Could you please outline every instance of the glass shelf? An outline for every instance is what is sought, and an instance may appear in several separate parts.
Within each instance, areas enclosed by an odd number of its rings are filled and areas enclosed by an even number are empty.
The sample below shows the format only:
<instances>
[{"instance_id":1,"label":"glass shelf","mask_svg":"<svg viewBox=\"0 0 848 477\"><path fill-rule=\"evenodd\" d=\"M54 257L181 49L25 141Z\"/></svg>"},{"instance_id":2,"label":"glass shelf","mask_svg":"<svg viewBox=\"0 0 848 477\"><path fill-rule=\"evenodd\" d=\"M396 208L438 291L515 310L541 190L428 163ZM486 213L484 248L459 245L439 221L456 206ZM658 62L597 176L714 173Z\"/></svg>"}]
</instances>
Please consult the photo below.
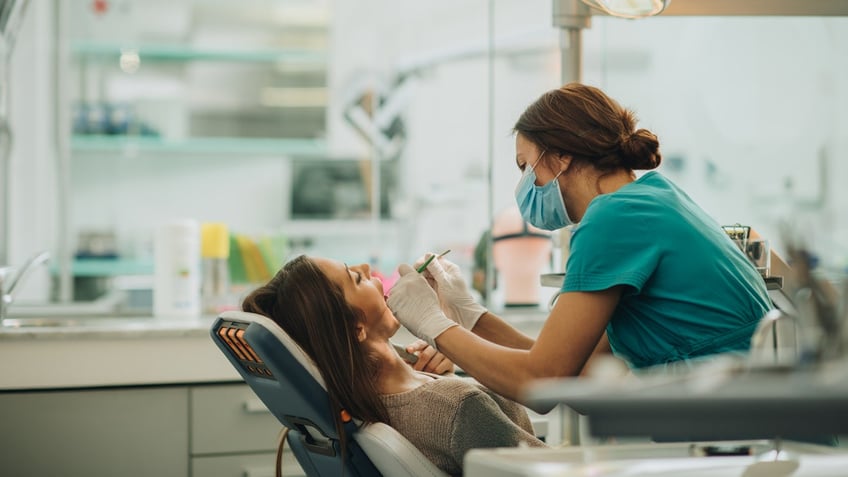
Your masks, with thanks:
<instances>
[{"instance_id":1,"label":"glass shelf","mask_svg":"<svg viewBox=\"0 0 848 477\"><path fill-rule=\"evenodd\" d=\"M153 259L101 259L95 258L93 259L75 259L72 263L72 275L76 277L101 277L131 275L152 275L154 268Z\"/></svg>"},{"instance_id":2,"label":"glass shelf","mask_svg":"<svg viewBox=\"0 0 848 477\"><path fill-rule=\"evenodd\" d=\"M326 141L318 139L293 138L289 139L271 138L191 138L178 140L152 136L96 135L72 135L71 145L73 152L104 152L133 151L155 153L167 152L185 154L199 153L206 154L288 155L300 157L326 157L328 153Z\"/></svg>"},{"instance_id":3,"label":"glass shelf","mask_svg":"<svg viewBox=\"0 0 848 477\"><path fill-rule=\"evenodd\" d=\"M399 219L383 218L377 221L372 221L369 217L359 219L296 219L284 222L279 229L282 233L289 237L353 236L382 235L398 231L403 222Z\"/></svg>"},{"instance_id":4,"label":"glass shelf","mask_svg":"<svg viewBox=\"0 0 848 477\"><path fill-rule=\"evenodd\" d=\"M71 46L71 53L77 56L98 57L113 57L117 60L124 53L128 51L135 51L141 60L162 61L217 61L267 63L291 63L314 64L318 66L326 66L328 59L326 52L316 50L302 49L236 50L201 48L176 45L157 45L153 44L141 45L109 43L82 41L74 41Z\"/></svg>"}]
</instances>

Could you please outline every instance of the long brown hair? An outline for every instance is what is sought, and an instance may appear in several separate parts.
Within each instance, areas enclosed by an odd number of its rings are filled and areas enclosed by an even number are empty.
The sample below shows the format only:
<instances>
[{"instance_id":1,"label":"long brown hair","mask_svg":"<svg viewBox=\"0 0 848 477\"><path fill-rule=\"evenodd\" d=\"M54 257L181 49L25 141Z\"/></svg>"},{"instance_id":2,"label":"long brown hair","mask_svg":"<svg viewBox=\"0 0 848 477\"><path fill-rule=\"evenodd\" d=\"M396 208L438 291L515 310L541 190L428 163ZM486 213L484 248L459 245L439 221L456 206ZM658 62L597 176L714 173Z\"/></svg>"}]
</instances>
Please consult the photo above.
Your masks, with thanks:
<instances>
[{"instance_id":1,"label":"long brown hair","mask_svg":"<svg viewBox=\"0 0 848 477\"><path fill-rule=\"evenodd\" d=\"M383 422L391 425L386 407L380 399L376 385L377 361L368 354L357 338L356 325L362 318L362 311L351 306L345 299L342 289L329 279L314 262L303 254L285 264L279 272L265 285L259 287L245 298L242 305L244 311L261 314L272 319L313 359L321 374L327 387L337 429L344 449L345 444L341 411L345 410L352 416L366 422Z\"/></svg>"},{"instance_id":2,"label":"long brown hair","mask_svg":"<svg viewBox=\"0 0 848 477\"><path fill-rule=\"evenodd\" d=\"M658 167L661 162L658 137L646 129L635 129L636 121L635 114L622 106L599 89L578 83L569 83L562 87L545 93L525 110L514 126L513 132L519 133L541 149L555 154L543 156L569 155L579 164L590 164L601 172L609 172L620 169L652 169Z\"/></svg>"}]
</instances>

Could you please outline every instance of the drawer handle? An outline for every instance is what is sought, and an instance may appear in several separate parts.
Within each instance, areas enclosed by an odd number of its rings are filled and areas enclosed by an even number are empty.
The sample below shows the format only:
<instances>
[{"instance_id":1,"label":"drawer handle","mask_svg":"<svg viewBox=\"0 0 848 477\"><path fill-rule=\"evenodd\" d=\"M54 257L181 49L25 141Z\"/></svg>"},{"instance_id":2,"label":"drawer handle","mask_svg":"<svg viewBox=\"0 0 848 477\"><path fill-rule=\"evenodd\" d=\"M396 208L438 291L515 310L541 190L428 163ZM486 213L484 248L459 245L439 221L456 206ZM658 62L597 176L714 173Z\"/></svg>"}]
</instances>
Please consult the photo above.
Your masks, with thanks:
<instances>
[{"instance_id":1,"label":"drawer handle","mask_svg":"<svg viewBox=\"0 0 848 477\"><path fill-rule=\"evenodd\" d=\"M262 413L266 414L271 413L260 399L247 399L243 404L243 408L246 413L251 414L257 414Z\"/></svg>"}]
</instances>

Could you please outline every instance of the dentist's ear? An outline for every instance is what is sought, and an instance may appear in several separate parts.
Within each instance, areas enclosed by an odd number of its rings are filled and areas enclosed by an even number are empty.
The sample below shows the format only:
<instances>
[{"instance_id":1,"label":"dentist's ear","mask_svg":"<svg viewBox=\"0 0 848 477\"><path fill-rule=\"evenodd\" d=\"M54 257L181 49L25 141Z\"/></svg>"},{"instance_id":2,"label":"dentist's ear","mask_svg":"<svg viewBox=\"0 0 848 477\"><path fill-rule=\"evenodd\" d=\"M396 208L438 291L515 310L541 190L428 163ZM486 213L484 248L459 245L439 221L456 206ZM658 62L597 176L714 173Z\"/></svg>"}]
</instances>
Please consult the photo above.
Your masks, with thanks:
<instances>
[{"instance_id":1,"label":"dentist's ear","mask_svg":"<svg viewBox=\"0 0 848 477\"><path fill-rule=\"evenodd\" d=\"M572 162L574 156L563 154L558 154L558 159L560 164L559 173L564 173L568 169Z\"/></svg>"}]
</instances>

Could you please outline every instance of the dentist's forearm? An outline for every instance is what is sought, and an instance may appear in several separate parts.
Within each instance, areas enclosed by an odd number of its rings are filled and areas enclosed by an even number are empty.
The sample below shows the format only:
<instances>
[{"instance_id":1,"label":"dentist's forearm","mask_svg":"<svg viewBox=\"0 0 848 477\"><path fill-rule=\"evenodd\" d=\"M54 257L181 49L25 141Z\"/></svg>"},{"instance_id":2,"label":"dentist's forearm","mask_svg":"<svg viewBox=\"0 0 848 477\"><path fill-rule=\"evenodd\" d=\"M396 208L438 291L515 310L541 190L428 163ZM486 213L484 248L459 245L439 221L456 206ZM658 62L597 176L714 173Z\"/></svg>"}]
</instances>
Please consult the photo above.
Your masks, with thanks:
<instances>
[{"instance_id":1,"label":"dentist's forearm","mask_svg":"<svg viewBox=\"0 0 848 477\"><path fill-rule=\"evenodd\" d=\"M479 318L471 332L490 342L510 348L529 350L533 345L535 340L522 333L498 316L488 311Z\"/></svg>"},{"instance_id":2,"label":"dentist's forearm","mask_svg":"<svg viewBox=\"0 0 848 477\"><path fill-rule=\"evenodd\" d=\"M436 339L439 351L443 353L468 374L484 385L496 392L512 400L518 400L521 389L532 380L545 376L537 376L531 365L529 350L510 348L490 342L460 327L453 327L440 334Z\"/></svg>"}]
</instances>

